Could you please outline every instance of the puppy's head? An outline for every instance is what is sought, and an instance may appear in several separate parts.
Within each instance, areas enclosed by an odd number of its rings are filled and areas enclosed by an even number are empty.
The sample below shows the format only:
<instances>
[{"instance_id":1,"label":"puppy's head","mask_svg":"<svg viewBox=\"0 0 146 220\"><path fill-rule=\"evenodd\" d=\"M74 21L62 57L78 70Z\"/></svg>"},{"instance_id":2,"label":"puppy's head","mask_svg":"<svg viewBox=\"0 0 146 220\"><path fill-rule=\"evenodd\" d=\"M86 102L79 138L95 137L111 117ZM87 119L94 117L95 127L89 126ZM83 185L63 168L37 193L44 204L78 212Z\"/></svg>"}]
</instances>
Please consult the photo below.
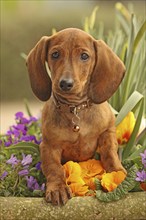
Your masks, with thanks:
<instances>
[{"instance_id":1,"label":"puppy's head","mask_svg":"<svg viewBox=\"0 0 146 220\"><path fill-rule=\"evenodd\" d=\"M37 44L30 52L27 59L27 63L30 80L32 89L35 94L40 100L45 101L49 99L52 91L64 97L68 96L76 96L81 97L87 95L94 103L100 103L106 100L115 92L119 85L124 75L125 69L123 64L120 60L104 42L97 40L97 41L88 34L78 29L72 28L68 28L50 37L43 37ZM48 65L49 69L51 75L49 76L47 72L45 63L49 64Z\"/></svg>"}]
</instances>

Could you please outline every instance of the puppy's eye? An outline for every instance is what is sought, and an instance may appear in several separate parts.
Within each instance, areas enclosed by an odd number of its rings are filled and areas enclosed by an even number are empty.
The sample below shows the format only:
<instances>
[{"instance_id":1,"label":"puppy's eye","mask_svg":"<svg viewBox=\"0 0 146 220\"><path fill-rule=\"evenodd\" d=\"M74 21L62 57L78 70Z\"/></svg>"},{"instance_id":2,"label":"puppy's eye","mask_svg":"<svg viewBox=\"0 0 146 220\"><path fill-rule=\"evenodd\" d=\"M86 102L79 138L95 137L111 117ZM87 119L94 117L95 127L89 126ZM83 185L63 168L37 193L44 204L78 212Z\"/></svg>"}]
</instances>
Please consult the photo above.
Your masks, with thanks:
<instances>
[{"instance_id":1,"label":"puppy's eye","mask_svg":"<svg viewBox=\"0 0 146 220\"><path fill-rule=\"evenodd\" d=\"M82 53L80 58L82 59L80 60L86 61L89 57L90 56L86 53Z\"/></svg>"},{"instance_id":2,"label":"puppy's eye","mask_svg":"<svg viewBox=\"0 0 146 220\"><path fill-rule=\"evenodd\" d=\"M52 59L58 59L60 54L58 53L60 52L56 51L51 54Z\"/></svg>"}]
</instances>

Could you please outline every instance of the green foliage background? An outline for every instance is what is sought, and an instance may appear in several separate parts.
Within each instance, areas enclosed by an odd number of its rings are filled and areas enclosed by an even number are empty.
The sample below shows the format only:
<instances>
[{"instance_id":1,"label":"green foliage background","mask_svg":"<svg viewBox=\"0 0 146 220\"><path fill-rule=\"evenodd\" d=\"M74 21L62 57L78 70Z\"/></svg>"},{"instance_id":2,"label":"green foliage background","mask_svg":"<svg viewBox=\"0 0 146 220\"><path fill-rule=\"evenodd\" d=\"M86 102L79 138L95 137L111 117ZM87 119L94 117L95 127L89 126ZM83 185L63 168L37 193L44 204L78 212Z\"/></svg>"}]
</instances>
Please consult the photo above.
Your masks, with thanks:
<instances>
[{"instance_id":1,"label":"green foliage background","mask_svg":"<svg viewBox=\"0 0 146 220\"><path fill-rule=\"evenodd\" d=\"M96 16L94 28L91 24L90 32L92 28L97 29L91 33L97 38L101 38L107 42L115 51L118 55L120 52L123 44L129 35L130 24L128 20L124 30L124 25L120 26L119 32L116 31L118 20L117 10L115 8L115 4L117 1L77 1L64 1L60 0L50 1L45 1L41 0L33 1L18 0L8 1L2 0L1 2L1 97L2 101L7 101L22 100L24 97L32 100L36 100L31 90L24 59L19 55L23 52L27 54L39 39L44 35L50 35L54 27L57 31L69 27L77 27L83 29L85 28L85 23L90 15L95 6L99 6ZM134 11L138 18L138 23L140 23L144 20L145 14L145 0L140 0L138 1L120 1L129 9L130 13ZM140 69L137 68L135 73L136 77ZM131 67L135 69L136 64L134 60L135 66ZM141 80L142 84L143 80Z\"/></svg>"}]
</instances>

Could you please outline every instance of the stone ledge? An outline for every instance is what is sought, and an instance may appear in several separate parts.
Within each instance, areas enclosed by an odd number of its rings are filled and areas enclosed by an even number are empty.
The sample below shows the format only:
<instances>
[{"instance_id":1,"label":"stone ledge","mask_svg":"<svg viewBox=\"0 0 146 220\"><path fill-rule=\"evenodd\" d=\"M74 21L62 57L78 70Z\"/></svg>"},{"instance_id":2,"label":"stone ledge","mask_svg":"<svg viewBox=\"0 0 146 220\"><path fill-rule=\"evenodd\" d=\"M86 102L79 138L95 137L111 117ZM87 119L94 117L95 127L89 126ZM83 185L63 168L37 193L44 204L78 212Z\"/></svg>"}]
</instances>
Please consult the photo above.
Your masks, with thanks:
<instances>
[{"instance_id":1,"label":"stone ledge","mask_svg":"<svg viewBox=\"0 0 146 220\"><path fill-rule=\"evenodd\" d=\"M61 207L55 207L50 204L46 204L46 202L41 198L7 197L0 197L1 216L0 220L60 220L117 220L146 220L146 192L133 192L135 193L130 193L124 198L118 201L114 202L106 203L98 201L95 197L75 197L68 201L66 205Z\"/></svg>"}]
</instances>

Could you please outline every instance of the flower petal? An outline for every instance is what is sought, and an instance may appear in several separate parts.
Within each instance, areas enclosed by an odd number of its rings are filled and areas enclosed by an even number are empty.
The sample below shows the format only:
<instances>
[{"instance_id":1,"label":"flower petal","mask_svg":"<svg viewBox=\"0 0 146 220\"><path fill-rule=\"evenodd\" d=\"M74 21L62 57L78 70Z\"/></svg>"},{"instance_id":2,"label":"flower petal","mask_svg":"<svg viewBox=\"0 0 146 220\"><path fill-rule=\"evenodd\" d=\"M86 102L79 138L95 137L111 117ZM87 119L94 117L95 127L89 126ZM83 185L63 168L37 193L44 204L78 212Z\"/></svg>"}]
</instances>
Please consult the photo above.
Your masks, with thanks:
<instances>
[{"instance_id":1,"label":"flower petal","mask_svg":"<svg viewBox=\"0 0 146 220\"><path fill-rule=\"evenodd\" d=\"M135 125L136 120L134 115L133 112L129 112L125 118L123 120L116 128L116 133L117 139L119 144L122 144L127 143L130 137Z\"/></svg>"},{"instance_id":2,"label":"flower petal","mask_svg":"<svg viewBox=\"0 0 146 220\"><path fill-rule=\"evenodd\" d=\"M88 186L80 184L81 183L73 183L69 185L70 188L73 194L73 195L78 196L84 196L88 191Z\"/></svg>"},{"instance_id":3,"label":"flower petal","mask_svg":"<svg viewBox=\"0 0 146 220\"><path fill-rule=\"evenodd\" d=\"M101 182L101 184L105 190L106 189L108 191L112 191L116 188L117 188L118 185L125 179L126 175L121 171L116 171L118 172L112 171L114 172L108 173L103 174Z\"/></svg>"},{"instance_id":4,"label":"flower petal","mask_svg":"<svg viewBox=\"0 0 146 220\"><path fill-rule=\"evenodd\" d=\"M104 170L102 166L100 161L98 160L93 159L89 159L89 160L84 162L80 162L79 164L82 170L82 177L85 178L95 177L95 176L104 172Z\"/></svg>"}]
</instances>

